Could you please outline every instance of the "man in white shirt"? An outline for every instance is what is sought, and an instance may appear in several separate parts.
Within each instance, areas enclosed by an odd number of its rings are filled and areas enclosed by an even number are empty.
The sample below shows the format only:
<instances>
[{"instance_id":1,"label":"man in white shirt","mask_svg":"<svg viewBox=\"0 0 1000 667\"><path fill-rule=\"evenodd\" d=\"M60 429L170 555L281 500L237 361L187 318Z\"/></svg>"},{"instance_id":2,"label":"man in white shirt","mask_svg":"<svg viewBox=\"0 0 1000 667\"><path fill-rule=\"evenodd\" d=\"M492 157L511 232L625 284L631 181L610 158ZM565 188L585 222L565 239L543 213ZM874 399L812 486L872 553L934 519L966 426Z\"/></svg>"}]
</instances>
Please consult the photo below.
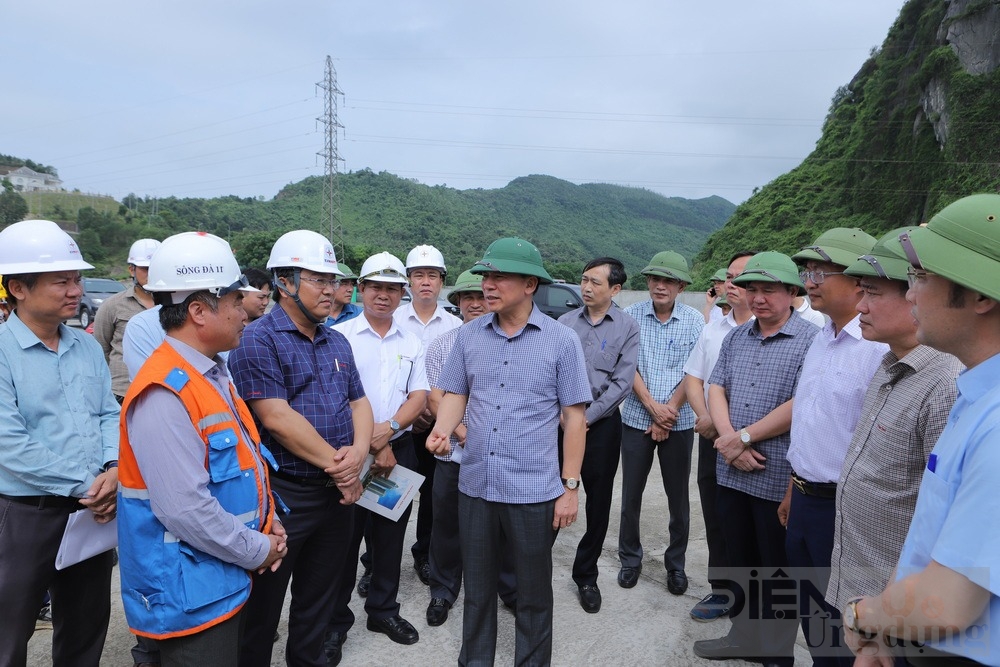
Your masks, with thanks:
<instances>
[{"instance_id":1,"label":"man in white shirt","mask_svg":"<svg viewBox=\"0 0 1000 667\"><path fill-rule=\"evenodd\" d=\"M399 327L414 334L420 339L425 353L430 342L439 336L460 326L463 321L439 306L438 300L447 274L443 254L432 245L418 245L408 253L405 268L412 298L411 302L400 306L394 315L394 319ZM422 583L430 586L430 572L429 555L433 518L433 480L436 467L435 458L425 447L426 440L435 419L426 407L411 428L418 465L416 470L426 478L421 486L417 517L416 541L410 549L414 559L414 567Z\"/></svg>"},{"instance_id":2,"label":"man in white shirt","mask_svg":"<svg viewBox=\"0 0 1000 667\"><path fill-rule=\"evenodd\" d=\"M374 455L373 470L388 475L397 463L414 470L417 464L410 427L425 408L429 386L426 379L424 350L418 337L400 328L394 321L393 316L400 303L406 281L405 269L399 259L385 251L368 258L361 269L359 283L364 309L363 315L333 327L346 337L351 346L365 392L372 406L375 424L370 449ZM328 631L343 638L353 623L354 617L348 606L356 575L357 557L362 537L367 529L372 559L372 577L365 604L368 630L383 633L398 644L413 644L419 640L418 631L401 616L398 595L402 551L411 505L396 522L358 507L347 567L341 575L338 594Z\"/></svg>"}]
</instances>

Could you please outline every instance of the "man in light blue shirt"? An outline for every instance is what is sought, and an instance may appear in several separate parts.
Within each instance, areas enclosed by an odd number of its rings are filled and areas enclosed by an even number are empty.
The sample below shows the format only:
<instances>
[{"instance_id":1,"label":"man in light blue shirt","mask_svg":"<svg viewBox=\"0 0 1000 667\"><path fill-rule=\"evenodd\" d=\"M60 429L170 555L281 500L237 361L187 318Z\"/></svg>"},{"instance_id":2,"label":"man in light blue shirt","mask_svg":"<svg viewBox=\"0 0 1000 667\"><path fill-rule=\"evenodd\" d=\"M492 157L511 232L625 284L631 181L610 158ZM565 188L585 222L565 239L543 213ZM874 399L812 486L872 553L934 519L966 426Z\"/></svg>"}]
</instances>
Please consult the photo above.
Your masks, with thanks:
<instances>
[{"instance_id":1,"label":"man in light blue shirt","mask_svg":"<svg viewBox=\"0 0 1000 667\"><path fill-rule=\"evenodd\" d=\"M655 450L658 456L663 484L669 507L669 543L664 555L668 591L679 596L687 590L688 582L685 571L685 558L690 526L690 511L688 487L692 456L695 416L687 401L683 382L685 365L704 327L704 318L695 308L676 302L676 298L691 282L686 258L675 252L665 251L656 254L642 273L646 278L651 299L628 307L624 311L638 322L640 333L638 367L631 393L622 404L622 499L619 544L620 570L617 583L625 589L635 586L642 569L643 552L639 532L642 497Z\"/></svg>"},{"instance_id":2,"label":"man in light blue shirt","mask_svg":"<svg viewBox=\"0 0 1000 667\"><path fill-rule=\"evenodd\" d=\"M116 508L119 407L111 391L111 377L100 346L89 335L62 324L77 313L82 292L80 270L92 269L68 234L50 221L35 220L16 223L0 231L0 271L5 289L17 306L7 322L0 326L0 517L0 599L5 607L0 642L0 665L24 665L40 602L48 589L53 603L53 664L99 665L110 615L111 550L57 572L53 565L70 513L85 509L101 524L113 520Z\"/></svg>"},{"instance_id":3,"label":"man in light blue shirt","mask_svg":"<svg viewBox=\"0 0 1000 667\"><path fill-rule=\"evenodd\" d=\"M891 660L893 653L903 652L911 665L956 664L959 657L989 665L1000 665L1000 641L992 622L1000 617L1000 517L996 489L1000 471L1000 386L996 381L1000 368L1000 197L995 193L963 197L934 216L926 227L902 233L899 239L910 262L908 298L917 327L917 341L956 356L968 368L957 379L958 395L945 427L928 459L911 524L896 569L895 579L880 596L851 599L842 611L846 640L856 654L873 664L875 659Z\"/></svg>"}]
</instances>

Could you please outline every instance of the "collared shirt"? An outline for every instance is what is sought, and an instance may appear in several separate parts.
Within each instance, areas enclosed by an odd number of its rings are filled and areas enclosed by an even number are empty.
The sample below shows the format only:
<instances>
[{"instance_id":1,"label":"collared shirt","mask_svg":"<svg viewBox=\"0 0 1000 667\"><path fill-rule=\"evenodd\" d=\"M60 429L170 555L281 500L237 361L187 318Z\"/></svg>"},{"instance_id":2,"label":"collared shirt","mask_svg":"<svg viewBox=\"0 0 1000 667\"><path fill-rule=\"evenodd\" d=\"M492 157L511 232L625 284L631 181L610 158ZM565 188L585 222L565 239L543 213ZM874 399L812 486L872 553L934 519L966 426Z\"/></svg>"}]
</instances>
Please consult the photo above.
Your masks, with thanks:
<instances>
[{"instance_id":1,"label":"collared shirt","mask_svg":"<svg viewBox=\"0 0 1000 667\"><path fill-rule=\"evenodd\" d=\"M638 372L654 400L664 403L670 398L684 377L684 366L694 347L704 327L704 316L695 309L676 301L671 316L666 322L661 322L655 314L651 299L627 307L623 310L638 322L640 329L640 344L638 358ZM623 423L633 428L645 430L652 424L652 418L632 391L622 404ZM684 430L694 428L695 417L690 405L686 403L682 406L674 430Z\"/></svg>"},{"instance_id":2,"label":"collared shirt","mask_svg":"<svg viewBox=\"0 0 1000 667\"><path fill-rule=\"evenodd\" d=\"M738 430L758 421L793 396L806 352L819 329L793 312L779 331L762 339L757 321L752 320L732 330L724 340L717 363L709 378L710 384L721 385L726 391L731 425ZM791 470L786 458L791 433L787 432L772 438L753 443L752 447L766 456L765 468L761 471L741 471L725 463L719 456L716 465L717 480L720 485L766 500L779 502L785 494Z\"/></svg>"},{"instance_id":3,"label":"collared shirt","mask_svg":"<svg viewBox=\"0 0 1000 667\"><path fill-rule=\"evenodd\" d=\"M957 379L958 395L943 431L934 447L924 471L913 517L901 552L896 577L900 579L924 570L932 560L964 576L990 593L988 608L961 636L948 638L941 642L929 641L928 645L946 652L961 655L992 665L1000 665L1000 642L989 640L996 626L990 622L1000 618L1000 513L997 509L997 481L1000 477L1000 386L1000 358L998 354L963 372Z\"/></svg>"},{"instance_id":4,"label":"collared shirt","mask_svg":"<svg viewBox=\"0 0 1000 667\"><path fill-rule=\"evenodd\" d=\"M287 401L291 408L303 416L326 442L336 449L353 445L354 432L350 402L366 396L350 345L339 332L324 326L317 327L313 341L301 333L279 304L244 329L239 347L230 352L229 369L240 395L247 401L275 398ZM293 454L274 438L255 416L264 444L272 453L283 472L302 477L327 477L325 472Z\"/></svg>"},{"instance_id":5,"label":"collared shirt","mask_svg":"<svg viewBox=\"0 0 1000 667\"><path fill-rule=\"evenodd\" d=\"M363 315L335 327L334 330L343 334L351 345L359 374L372 408L376 423L390 421L406 400L411 391L429 391L426 374L424 350L418 337L402 329L393 322L384 338L374 331L366 317ZM397 439L404 432L412 430L410 425L392 437Z\"/></svg>"},{"instance_id":6,"label":"collared shirt","mask_svg":"<svg viewBox=\"0 0 1000 667\"><path fill-rule=\"evenodd\" d=\"M60 325L58 351L52 351L20 320L15 311L0 328L0 483L0 493L13 496L53 495L67 497L84 497L107 462L118 460L118 426L120 409L111 391L111 377L101 349L89 334Z\"/></svg>"},{"instance_id":7,"label":"collared shirt","mask_svg":"<svg viewBox=\"0 0 1000 667\"><path fill-rule=\"evenodd\" d=\"M817 483L835 483L840 475L844 459L857 423L868 384L889 348L886 344L867 340L862 337L858 314L837 333L832 322L827 322L815 337L805 357L794 398L791 437L787 458L794 472L806 480Z\"/></svg>"},{"instance_id":8,"label":"collared shirt","mask_svg":"<svg viewBox=\"0 0 1000 667\"><path fill-rule=\"evenodd\" d=\"M166 336L159 319L160 304L132 316L125 325L122 341L122 358L128 372L129 384L135 378L142 366L155 349L162 344ZM228 359L230 351L225 351L218 353L225 363Z\"/></svg>"},{"instance_id":9,"label":"collared shirt","mask_svg":"<svg viewBox=\"0 0 1000 667\"><path fill-rule=\"evenodd\" d=\"M589 403L591 395L579 338L567 327L550 318L533 305L526 326L510 337L499 326L496 315L486 314L461 327L437 384L444 391L468 396L468 431L459 480L459 490L467 495L493 502L520 504L546 502L563 494L557 451L557 434L561 407Z\"/></svg>"},{"instance_id":10,"label":"collared shirt","mask_svg":"<svg viewBox=\"0 0 1000 667\"><path fill-rule=\"evenodd\" d=\"M799 315L807 321L821 328L825 326L829 321L825 315L813 309L808 299L804 299L802 304L796 309Z\"/></svg>"},{"instance_id":11,"label":"collared shirt","mask_svg":"<svg viewBox=\"0 0 1000 667\"><path fill-rule=\"evenodd\" d=\"M152 385L133 400L125 417L133 452L150 495L153 513L169 532L196 548L225 562L236 564L249 570L259 567L269 553L269 537L256 530L249 529L240 519L226 511L208 491L209 475L205 465L205 444L194 427L181 399L164 387ZM230 391L230 379L221 358L210 359L181 341L168 336L165 343L172 347L224 397L234 415L236 410ZM254 453L260 479L264 478L265 463ZM243 438L251 443L249 434L241 427Z\"/></svg>"},{"instance_id":12,"label":"collared shirt","mask_svg":"<svg viewBox=\"0 0 1000 667\"><path fill-rule=\"evenodd\" d=\"M838 610L854 597L876 595L883 591L896 564L913 514L921 478L929 453L943 430L957 392L955 379L963 366L952 356L921 344L899 361L891 351L885 354L866 392L860 419L849 447L838 482L835 534L831 563L832 567L826 598Z\"/></svg>"},{"instance_id":13,"label":"collared shirt","mask_svg":"<svg viewBox=\"0 0 1000 667\"><path fill-rule=\"evenodd\" d=\"M708 380L716 364L723 341L728 333L738 326L731 311L725 315L710 321L704 328L698 340L683 369L685 373L703 381L706 404L707 406L709 385Z\"/></svg>"},{"instance_id":14,"label":"collared shirt","mask_svg":"<svg viewBox=\"0 0 1000 667\"><path fill-rule=\"evenodd\" d=\"M344 305L341 311L336 318L332 317L327 317L326 326L331 327L337 324L351 320L360 315L363 311L363 307L354 303L349 303Z\"/></svg>"},{"instance_id":15,"label":"collared shirt","mask_svg":"<svg viewBox=\"0 0 1000 667\"><path fill-rule=\"evenodd\" d=\"M640 334L637 321L613 304L597 324L592 323L584 307L566 313L557 320L572 329L579 336L584 353L593 400L586 410L586 417L588 425L606 417L616 410L631 392L638 360Z\"/></svg>"},{"instance_id":16,"label":"collared shirt","mask_svg":"<svg viewBox=\"0 0 1000 667\"><path fill-rule=\"evenodd\" d=\"M439 304L426 324L419 318L411 302L401 305L394 314L395 323L405 330L414 334L420 339L425 350L431 341L441 335L462 325L462 320L448 312Z\"/></svg>"},{"instance_id":17,"label":"collared shirt","mask_svg":"<svg viewBox=\"0 0 1000 667\"><path fill-rule=\"evenodd\" d=\"M428 346L426 354L426 371L428 382L431 387L436 387L445 363L458 335L460 328L456 328L432 340ZM461 463L464 448L459 445L459 440L453 435L450 439L450 451L443 455L434 455L438 459L444 461L451 461L455 463ZM468 427L467 413L462 419L462 423Z\"/></svg>"},{"instance_id":18,"label":"collared shirt","mask_svg":"<svg viewBox=\"0 0 1000 667\"><path fill-rule=\"evenodd\" d=\"M136 288L134 283L124 291L113 295L103 302L95 315L93 335L103 349L112 377L112 391L117 396L124 397L129 387L131 378L123 358L122 342L124 337L126 325L132 317L147 310L145 306L135 295Z\"/></svg>"}]
</instances>

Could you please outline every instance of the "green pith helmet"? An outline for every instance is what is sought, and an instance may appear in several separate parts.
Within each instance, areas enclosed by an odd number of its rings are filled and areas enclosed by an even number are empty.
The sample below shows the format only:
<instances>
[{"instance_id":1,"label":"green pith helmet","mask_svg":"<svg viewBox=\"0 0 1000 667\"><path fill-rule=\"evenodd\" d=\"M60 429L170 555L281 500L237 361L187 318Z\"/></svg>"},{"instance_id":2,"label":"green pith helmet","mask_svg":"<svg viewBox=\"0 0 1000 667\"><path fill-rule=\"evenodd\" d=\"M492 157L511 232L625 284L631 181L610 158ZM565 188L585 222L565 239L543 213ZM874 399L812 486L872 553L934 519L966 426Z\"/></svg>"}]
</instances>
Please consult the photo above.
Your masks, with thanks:
<instances>
[{"instance_id":1,"label":"green pith helmet","mask_svg":"<svg viewBox=\"0 0 1000 667\"><path fill-rule=\"evenodd\" d=\"M806 246L799 252L793 255L792 259L798 264L804 264L809 261L824 261L846 267L854 263L858 257L868 252L876 242L876 239L858 228L834 228L823 233L816 239L812 245Z\"/></svg>"},{"instance_id":2,"label":"green pith helmet","mask_svg":"<svg viewBox=\"0 0 1000 667\"><path fill-rule=\"evenodd\" d=\"M720 268L713 274L710 280L714 282L725 282L727 278L727 268Z\"/></svg>"},{"instance_id":3,"label":"green pith helmet","mask_svg":"<svg viewBox=\"0 0 1000 667\"><path fill-rule=\"evenodd\" d=\"M874 277L907 282L907 270L910 266L898 238L901 233L910 233L918 227L905 227L890 231L880 238L868 252L862 255L845 270L845 274L856 277Z\"/></svg>"},{"instance_id":4,"label":"green pith helmet","mask_svg":"<svg viewBox=\"0 0 1000 667\"><path fill-rule=\"evenodd\" d=\"M725 295L721 295L716 301L714 305L717 307L728 306L730 305Z\"/></svg>"},{"instance_id":5,"label":"green pith helmet","mask_svg":"<svg viewBox=\"0 0 1000 667\"><path fill-rule=\"evenodd\" d=\"M482 259L474 264L470 271L475 274L494 272L510 273L537 277L542 285L554 282L543 265L541 256L537 248L529 242L519 238L509 237L499 239L490 244Z\"/></svg>"},{"instance_id":6,"label":"green pith helmet","mask_svg":"<svg viewBox=\"0 0 1000 667\"><path fill-rule=\"evenodd\" d=\"M693 282L688 272L689 269L687 261L683 256L676 252L672 251L664 251L656 254L650 261L649 265L640 272L643 276L657 276L674 279L689 284Z\"/></svg>"},{"instance_id":7,"label":"green pith helmet","mask_svg":"<svg viewBox=\"0 0 1000 667\"><path fill-rule=\"evenodd\" d=\"M733 284L743 286L752 282L774 282L796 287L800 296L807 292L798 274L798 269L794 262L788 256L778 252L769 251L756 254L749 259L742 273L731 280Z\"/></svg>"},{"instance_id":8,"label":"green pith helmet","mask_svg":"<svg viewBox=\"0 0 1000 667\"><path fill-rule=\"evenodd\" d=\"M458 307L461 294L465 292L475 292L482 293L482 275L473 274L471 271L466 271L459 275L454 286L446 298L454 305Z\"/></svg>"},{"instance_id":9,"label":"green pith helmet","mask_svg":"<svg viewBox=\"0 0 1000 667\"><path fill-rule=\"evenodd\" d=\"M932 218L926 227L920 227L906 234L919 262L921 268L944 277L953 282L994 299L1000 300L1000 194L977 194L960 199L946 207Z\"/></svg>"},{"instance_id":10,"label":"green pith helmet","mask_svg":"<svg viewBox=\"0 0 1000 667\"><path fill-rule=\"evenodd\" d=\"M347 265L342 262L339 262L338 265L339 270L344 274L342 278L344 280L352 280L357 281L358 277Z\"/></svg>"}]
</instances>

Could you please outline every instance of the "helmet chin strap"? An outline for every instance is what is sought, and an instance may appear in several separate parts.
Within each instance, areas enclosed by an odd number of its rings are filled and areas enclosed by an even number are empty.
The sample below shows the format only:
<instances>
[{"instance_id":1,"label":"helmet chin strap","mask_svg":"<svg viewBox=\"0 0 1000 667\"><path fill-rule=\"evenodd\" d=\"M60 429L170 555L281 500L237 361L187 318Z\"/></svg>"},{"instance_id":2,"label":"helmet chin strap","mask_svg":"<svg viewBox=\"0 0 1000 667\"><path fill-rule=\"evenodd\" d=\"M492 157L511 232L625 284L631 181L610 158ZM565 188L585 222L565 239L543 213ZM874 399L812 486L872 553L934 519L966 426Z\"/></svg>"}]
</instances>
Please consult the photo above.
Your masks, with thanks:
<instances>
[{"instance_id":1,"label":"helmet chin strap","mask_svg":"<svg viewBox=\"0 0 1000 667\"><path fill-rule=\"evenodd\" d=\"M291 299L295 303L306 318L311 322L318 325L325 322L326 318L317 318L309 312L302 302L299 296L300 284L300 268L294 268L293 278L293 282L295 289L295 293L293 294L287 290L279 279L275 271L273 276L274 282L278 290Z\"/></svg>"}]
</instances>

